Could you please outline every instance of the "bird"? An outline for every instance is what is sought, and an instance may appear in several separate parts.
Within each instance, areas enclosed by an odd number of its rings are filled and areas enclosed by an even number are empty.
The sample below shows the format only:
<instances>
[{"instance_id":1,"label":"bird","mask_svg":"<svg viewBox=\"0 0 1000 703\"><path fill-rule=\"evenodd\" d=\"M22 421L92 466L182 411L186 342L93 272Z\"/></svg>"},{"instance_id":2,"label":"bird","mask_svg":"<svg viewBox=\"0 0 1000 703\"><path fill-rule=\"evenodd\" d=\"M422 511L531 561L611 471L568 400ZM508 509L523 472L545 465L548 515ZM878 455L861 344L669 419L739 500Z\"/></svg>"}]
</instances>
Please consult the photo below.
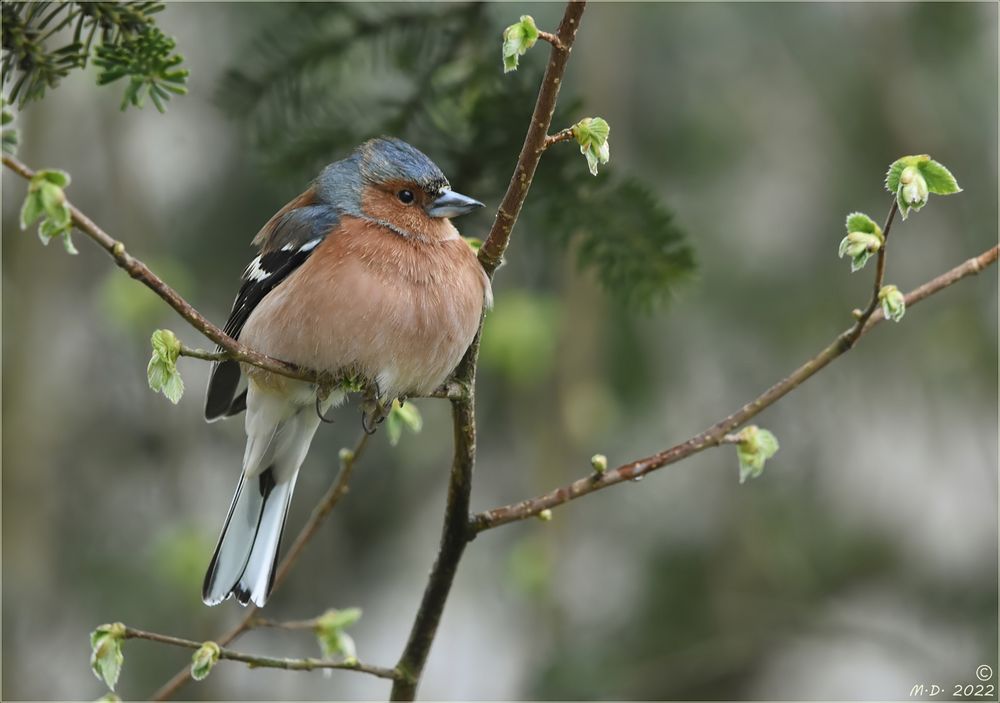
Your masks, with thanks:
<instances>
[{"instance_id":1,"label":"bird","mask_svg":"<svg viewBox=\"0 0 1000 703\"><path fill-rule=\"evenodd\" d=\"M439 167L421 151L398 138L380 137L364 142L343 159L327 165L305 190L271 217L252 240L259 252L246 268L224 332L258 352L311 370L366 380L386 399L428 394L443 383L459 363L477 333L485 310L492 305L491 280L450 219L483 207L483 203L453 190ZM245 412L246 444L237 488L203 583L202 598L206 605L217 605L232 596L242 605L264 606L272 588L282 534L298 473L326 410L343 402L347 392L338 388L324 397L318 385L229 360L214 361L207 388L204 415L209 423ZM237 393L245 376L246 389Z\"/></svg>"}]
</instances>

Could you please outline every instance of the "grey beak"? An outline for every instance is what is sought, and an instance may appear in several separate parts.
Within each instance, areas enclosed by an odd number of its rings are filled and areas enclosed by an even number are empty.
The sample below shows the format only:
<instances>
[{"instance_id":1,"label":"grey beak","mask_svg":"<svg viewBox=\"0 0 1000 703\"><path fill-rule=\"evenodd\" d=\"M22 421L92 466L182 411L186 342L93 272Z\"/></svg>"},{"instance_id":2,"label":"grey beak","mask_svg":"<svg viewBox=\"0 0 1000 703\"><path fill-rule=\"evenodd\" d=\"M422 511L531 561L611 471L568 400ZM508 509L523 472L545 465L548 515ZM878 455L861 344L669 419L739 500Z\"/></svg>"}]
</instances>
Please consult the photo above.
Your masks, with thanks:
<instances>
[{"instance_id":1,"label":"grey beak","mask_svg":"<svg viewBox=\"0 0 1000 703\"><path fill-rule=\"evenodd\" d=\"M466 214L478 208L484 207L483 203L462 194L447 189L426 208L427 214L432 217L449 218Z\"/></svg>"}]
</instances>

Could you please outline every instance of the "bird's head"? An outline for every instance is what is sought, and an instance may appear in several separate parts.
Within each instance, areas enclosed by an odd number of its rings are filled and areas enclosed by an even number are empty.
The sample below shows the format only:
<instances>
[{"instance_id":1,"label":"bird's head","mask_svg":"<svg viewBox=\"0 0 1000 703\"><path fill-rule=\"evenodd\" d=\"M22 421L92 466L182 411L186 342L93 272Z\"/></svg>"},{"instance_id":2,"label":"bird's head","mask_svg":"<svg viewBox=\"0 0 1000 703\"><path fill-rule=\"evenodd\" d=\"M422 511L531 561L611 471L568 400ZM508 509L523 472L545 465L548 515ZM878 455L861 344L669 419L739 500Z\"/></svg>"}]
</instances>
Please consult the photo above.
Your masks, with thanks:
<instances>
[{"instance_id":1,"label":"bird's head","mask_svg":"<svg viewBox=\"0 0 1000 703\"><path fill-rule=\"evenodd\" d=\"M403 141L395 138L377 138L363 143L348 158L327 167L318 179L317 190L321 198L343 212L382 223L403 236L434 240L458 236L447 220L470 212L484 206L480 202L452 190L448 181L438 166L420 151Z\"/></svg>"}]
</instances>

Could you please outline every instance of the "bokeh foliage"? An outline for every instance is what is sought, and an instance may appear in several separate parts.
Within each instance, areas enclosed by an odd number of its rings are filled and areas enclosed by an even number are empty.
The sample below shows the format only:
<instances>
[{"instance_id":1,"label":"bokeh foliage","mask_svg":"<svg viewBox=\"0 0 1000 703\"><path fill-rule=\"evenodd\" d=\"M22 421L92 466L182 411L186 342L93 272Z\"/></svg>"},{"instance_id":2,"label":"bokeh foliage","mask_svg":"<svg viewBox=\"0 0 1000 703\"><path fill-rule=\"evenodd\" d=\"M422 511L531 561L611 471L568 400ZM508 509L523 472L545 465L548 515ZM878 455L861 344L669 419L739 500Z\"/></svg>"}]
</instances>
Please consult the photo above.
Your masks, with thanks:
<instances>
[{"instance_id":1,"label":"bokeh foliage","mask_svg":"<svg viewBox=\"0 0 1000 703\"><path fill-rule=\"evenodd\" d=\"M91 59L101 70L97 84L104 85L128 77L121 109L131 105L142 107L144 96L148 94L160 112L165 111L165 102L174 94L185 94L187 71L178 67L184 59L174 53L175 42L157 27L154 16L165 8L162 3L144 1L124 2L6 2L2 3L2 81L5 86L10 82L9 99L22 107L30 101L40 99L72 71L86 67Z\"/></svg>"},{"instance_id":2,"label":"bokeh foliage","mask_svg":"<svg viewBox=\"0 0 1000 703\"><path fill-rule=\"evenodd\" d=\"M275 172L305 180L367 138L386 133L417 144L440 164L457 188L489 203L499 203L530 116L544 64L544 46L522 60L519 71L503 75L498 37L483 4L421 6L347 3L302 5L282 14L224 80L219 102L248 128L255 150ZM546 154L518 227L556 247L573 250L581 268L592 270L606 291L630 309L649 310L668 298L675 285L694 271L694 253L668 209L638 180L609 171L592 178L573 145L557 145ZM552 129L567 127L584 117L585 101L563 90Z\"/></svg>"}]
</instances>

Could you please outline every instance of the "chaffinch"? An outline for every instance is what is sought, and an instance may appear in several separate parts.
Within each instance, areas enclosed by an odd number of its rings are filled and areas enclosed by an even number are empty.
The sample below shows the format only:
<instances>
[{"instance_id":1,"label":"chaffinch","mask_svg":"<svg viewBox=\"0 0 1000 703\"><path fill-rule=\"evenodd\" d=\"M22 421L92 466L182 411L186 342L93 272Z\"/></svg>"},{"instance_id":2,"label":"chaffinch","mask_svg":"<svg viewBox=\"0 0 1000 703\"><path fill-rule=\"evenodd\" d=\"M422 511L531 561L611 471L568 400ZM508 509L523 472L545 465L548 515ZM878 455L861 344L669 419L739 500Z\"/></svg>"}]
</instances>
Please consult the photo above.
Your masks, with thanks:
<instances>
[{"instance_id":1,"label":"chaffinch","mask_svg":"<svg viewBox=\"0 0 1000 703\"><path fill-rule=\"evenodd\" d=\"M264 354L318 371L352 374L374 384L386 398L429 393L448 378L475 336L484 307L491 304L490 282L475 255L449 220L483 206L480 202L451 190L443 173L427 156L401 140L381 137L362 144L348 157L327 166L306 191L279 210L252 240L261 253L246 268L225 332ZM320 400L317 386L232 361L214 363L207 391L205 417L209 422L246 411L245 424L247 439L240 480L203 585L203 602L213 606L234 595L241 604L264 605L272 586L281 536L296 479L322 414L345 399L342 390ZM237 396L242 374L247 377L247 389Z\"/></svg>"}]
</instances>

